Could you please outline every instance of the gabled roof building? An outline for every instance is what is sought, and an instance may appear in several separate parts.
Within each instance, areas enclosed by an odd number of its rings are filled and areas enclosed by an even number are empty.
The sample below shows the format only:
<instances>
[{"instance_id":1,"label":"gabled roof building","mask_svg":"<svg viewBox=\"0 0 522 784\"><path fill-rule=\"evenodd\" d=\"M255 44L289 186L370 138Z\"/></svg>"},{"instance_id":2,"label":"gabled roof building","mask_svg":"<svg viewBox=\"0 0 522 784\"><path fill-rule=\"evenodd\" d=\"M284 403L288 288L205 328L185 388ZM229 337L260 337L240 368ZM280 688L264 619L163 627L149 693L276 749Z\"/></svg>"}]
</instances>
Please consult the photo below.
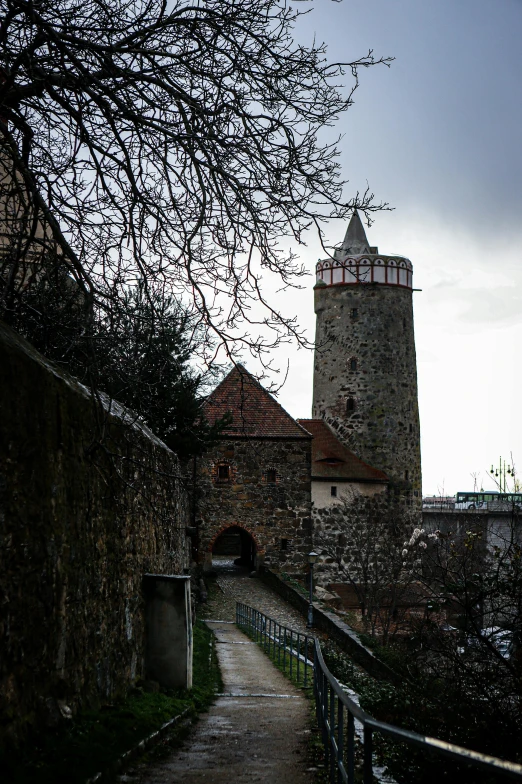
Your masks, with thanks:
<instances>
[{"instance_id":1,"label":"gabled roof building","mask_svg":"<svg viewBox=\"0 0 522 784\"><path fill-rule=\"evenodd\" d=\"M308 551L321 540L338 556L349 527L357 524L355 510L371 503L366 498L389 491L415 514L421 503L420 438L412 300L412 262L401 256L380 254L377 247L370 246L359 215L355 210L343 241L329 259L318 262L315 301L317 323L313 391L313 419L294 420L242 365L237 364L207 399L204 412L211 423L229 413L232 418L220 444L200 459L197 471L199 492L197 559L209 568L216 541L231 529L241 538L241 561L253 567L268 565L302 573ZM324 558L317 571L323 583L335 575L335 559ZM340 552L343 562L350 554Z\"/></svg>"},{"instance_id":2,"label":"gabled roof building","mask_svg":"<svg viewBox=\"0 0 522 784\"><path fill-rule=\"evenodd\" d=\"M197 509L198 527L197 560L207 569L211 567L213 551L218 540L228 532L238 536L241 542L241 562L254 569L266 564L274 568L287 568L300 571L312 544L311 531L311 481L310 476L312 436L294 420L242 365L236 365L208 398L203 411L211 423L229 413L233 419L224 432L220 443L197 461Z\"/></svg>"},{"instance_id":3,"label":"gabled roof building","mask_svg":"<svg viewBox=\"0 0 522 784\"><path fill-rule=\"evenodd\" d=\"M312 498L314 511L334 505L357 494L372 495L382 492L388 486L388 478L384 472L374 468L360 459L339 440L328 424L320 419L301 419L297 421L313 436L311 466Z\"/></svg>"}]
</instances>

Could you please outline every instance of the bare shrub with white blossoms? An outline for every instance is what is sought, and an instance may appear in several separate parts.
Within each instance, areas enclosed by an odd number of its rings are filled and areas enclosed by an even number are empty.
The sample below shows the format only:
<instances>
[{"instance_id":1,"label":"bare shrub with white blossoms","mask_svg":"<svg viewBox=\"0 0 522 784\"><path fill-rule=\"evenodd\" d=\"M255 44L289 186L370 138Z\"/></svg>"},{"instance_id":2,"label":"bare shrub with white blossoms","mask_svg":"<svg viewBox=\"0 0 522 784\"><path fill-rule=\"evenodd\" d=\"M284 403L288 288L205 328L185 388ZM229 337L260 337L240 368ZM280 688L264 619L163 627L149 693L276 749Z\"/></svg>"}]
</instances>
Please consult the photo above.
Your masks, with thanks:
<instances>
[{"instance_id":1,"label":"bare shrub with white blossoms","mask_svg":"<svg viewBox=\"0 0 522 784\"><path fill-rule=\"evenodd\" d=\"M343 530L323 530L315 533L314 545L331 570L332 564L337 567L338 581L350 584L357 599L362 626L373 636L379 636L384 643L402 629L412 601L416 603L414 582L420 567L420 555L427 546L425 531L417 526L419 519L418 513L393 496L383 494L375 497L358 496L344 499L336 510Z\"/></svg>"}]
</instances>

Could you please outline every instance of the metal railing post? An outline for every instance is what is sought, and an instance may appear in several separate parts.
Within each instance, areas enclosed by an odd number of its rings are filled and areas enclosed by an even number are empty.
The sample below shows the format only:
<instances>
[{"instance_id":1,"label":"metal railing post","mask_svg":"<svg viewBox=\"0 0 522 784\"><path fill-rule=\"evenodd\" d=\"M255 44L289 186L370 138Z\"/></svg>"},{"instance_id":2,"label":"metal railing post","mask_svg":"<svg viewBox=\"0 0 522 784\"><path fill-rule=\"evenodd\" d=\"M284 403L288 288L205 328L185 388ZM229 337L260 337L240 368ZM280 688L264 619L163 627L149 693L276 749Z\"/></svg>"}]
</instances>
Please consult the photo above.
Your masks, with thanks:
<instances>
[{"instance_id":1,"label":"metal railing post","mask_svg":"<svg viewBox=\"0 0 522 784\"><path fill-rule=\"evenodd\" d=\"M327 719L328 715L328 681L325 673L322 671L322 702L321 709L323 725L323 743L325 747L325 767L328 766L329 760L329 740L328 723Z\"/></svg>"},{"instance_id":2,"label":"metal railing post","mask_svg":"<svg viewBox=\"0 0 522 784\"><path fill-rule=\"evenodd\" d=\"M344 706L341 700L337 700L337 707L338 714L337 719L337 780L338 784L342 784L342 775L341 771L344 764Z\"/></svg>"},{"instance_id":3,"label":"metal railing post","mask_svg":"<svg viewBox=\"0 0 522 784\"><path fill-rule=\"evenodd\" d=\"M348 709L347 739L347 760L348 766L347 768L348 784L354 784L355 778L355 724L353 715Z\"/></svg>"},{"instance_id":4,"label":"metal railing post","mask_svg":"<svg viewBox=\"0 0 522 784\"><path fill-rule=\"evenodd\" d=\"M300 672L300 633L298 633L297 636L297 681L299 684Z\"/></svg>"},{"instance_id":5,"label":"metal railing post","mask_svg":"<svg viewBox=\"0 0 522 784\"><path fill-rule=\"evenodd\" d=\"M363 736L364 740L364 763L363 780L364 784L373 784L373 729L364 724Z\"/></svg>"},{"instance_id":6,"label":"metal railing post","mask_svg":"<svg viewBox=\"0 0 522 784\"><path fill-rule=\"evenodd\" d=\"M333 689L330 688L329 699L329 730L330 752L330 781L334 784L337 778L336 774L337 758L335 746L335 705L336 697Z\"/></svg>"},{"instance_id":7,"label":"metal railing post","mask_svg":"<svg viewBox=\"0 0 522 784\"><path fill-rule=\"evenodd\" d=\"M305 671L304 684L305 690L308 685L308 638L305 634Z\"/></svg>"}]
</instances>

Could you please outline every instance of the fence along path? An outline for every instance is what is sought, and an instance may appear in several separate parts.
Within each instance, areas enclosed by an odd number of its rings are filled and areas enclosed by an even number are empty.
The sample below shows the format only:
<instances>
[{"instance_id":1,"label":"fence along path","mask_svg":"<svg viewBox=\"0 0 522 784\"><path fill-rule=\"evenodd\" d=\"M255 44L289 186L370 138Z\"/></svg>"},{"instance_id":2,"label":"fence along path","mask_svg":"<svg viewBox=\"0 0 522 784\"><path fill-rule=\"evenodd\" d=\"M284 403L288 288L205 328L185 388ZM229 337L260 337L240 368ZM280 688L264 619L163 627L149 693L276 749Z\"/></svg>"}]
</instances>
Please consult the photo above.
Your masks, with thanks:
<instances>
[{"instance_id":1,"label":"fence along path","mask_svg":"<svg viewBox=\"0 0 522 784\"><path fill-rule=\"evenodd\" d=\"M221 595L209 604L212 614L221 620L206 620L218 639L216 647L224 682L223 693L207 714L203 716L186 745L163 761L134 771L123 780L143 784L200 784L234 782L283 782L287 784L311 784L315 769L309 767L306 755L306 740L309 734L309 708L305 697L272 664L259 645L290 673L290 662L294 661L292 676L309 685L313 668L318 723L322 731L330 782L354 782L353 744L348 736L355 732L363 742L364 783L392 781L372 758L372 734L377 732L490 772L502 780L522 780L522 768L435 739L408 732L375 720L359 708L356 696L336 681L324 664L317 639L313 643L303 622L287 604L264 584L232 573L220 576ZM235 627L233 618L253 636L249 638ZM243 602L255 602L257 609Z\"/></svg>"},{"instance_id":2,"label":"fence along path","mask_svg":"<svg viewBox=\"0 0 522 784\"><path fill-rule=\"evenodd\" d=\"M356 721L362 730L362 774L364 784L374 784L376 768L373 751L373 737L376 732L420 749L425 753L433 753L433 758L448 758L463 767L493 775L497 779L511 779L522 783L522 766L461 747L439 739L423 735L376 720L359 707L358 703L329 671L323 659L319 640L305 636L288 628L254 608L238 602L236 610L236 621L239 628L246 629L263 648L268 655L280 662L282 650L290 659L290 670L294 659L294 673L299 680L299 668L305 685L308 679L308 669L312 670L317 719L322 736L330 784L355 784L358 753L356 749ZM452 771L459 776L460 768L456 767ZM313 663L310 659L310 646L313 650Z\"/></svg>"},{"instance_id":3,"label":"fence along path","mask_svg":"<svg viewBox=\"0 0 522 784\"><path fill-rule=\"evenodd\" d=\"M288 784L311 784L314 775L307 758L307 742L309 735L309 703L300 689L296 688L272 663L255 642L244 634L230 621L206 620L216 637L216 649L223 679L223 691L207 714L203 714L185 745L164 760L147 766L126 779L144 784L199 784L211 782L218 784L264 782L284 782Z\"/></svg>"}]
</instances>

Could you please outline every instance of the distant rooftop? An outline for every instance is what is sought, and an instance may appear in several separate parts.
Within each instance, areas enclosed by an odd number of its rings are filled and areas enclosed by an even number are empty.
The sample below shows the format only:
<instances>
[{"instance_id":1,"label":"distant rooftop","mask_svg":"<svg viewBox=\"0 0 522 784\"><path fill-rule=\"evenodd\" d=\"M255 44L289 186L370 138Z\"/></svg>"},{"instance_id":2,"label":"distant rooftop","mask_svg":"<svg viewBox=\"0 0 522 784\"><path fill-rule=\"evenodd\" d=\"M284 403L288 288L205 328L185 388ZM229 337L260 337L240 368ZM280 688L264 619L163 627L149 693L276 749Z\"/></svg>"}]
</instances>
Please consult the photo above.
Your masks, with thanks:
<instances>
[{"instance_id":1,"label":"distant rooftop","mask_svg":"<svg viewBox=\"0 0 522 784\"><path fill-rule=\"evenodd\" d=\"M351 218L340 250L343 255L359 255L367 253L377 252L377 248L370 249L370 246L366 236L365 230L357 210L354 211Z\"/></svg>"},{"instance_id":2,"label":"distant rooftop","mask_svg":"<svg viewBox=\"0 0 522 784\"><path fill-rule=\"evenodd\" d=\"M230 412L233 418L232 423L223 432L224 436L259 438L294 438L307 439L311 435L293 419L273 397L246 369L243 365L237 364L209 396L204 405L205 416L212 423Z\"/></svg>"},{"instance_id":3,"label":"distant rooftop","mask_svg":"<svg viewBox=\"0 0 522 784\"><path fill-rule=\"evenodd\" d=\"M321 419L299 419L298 422L313 436L312 447L312 479L317 478L341 479L355 481L372 482L387 483L389 478L381 471L371 466L360 459L342 444L327 424Z\"/></svg>"}]
</instances>

